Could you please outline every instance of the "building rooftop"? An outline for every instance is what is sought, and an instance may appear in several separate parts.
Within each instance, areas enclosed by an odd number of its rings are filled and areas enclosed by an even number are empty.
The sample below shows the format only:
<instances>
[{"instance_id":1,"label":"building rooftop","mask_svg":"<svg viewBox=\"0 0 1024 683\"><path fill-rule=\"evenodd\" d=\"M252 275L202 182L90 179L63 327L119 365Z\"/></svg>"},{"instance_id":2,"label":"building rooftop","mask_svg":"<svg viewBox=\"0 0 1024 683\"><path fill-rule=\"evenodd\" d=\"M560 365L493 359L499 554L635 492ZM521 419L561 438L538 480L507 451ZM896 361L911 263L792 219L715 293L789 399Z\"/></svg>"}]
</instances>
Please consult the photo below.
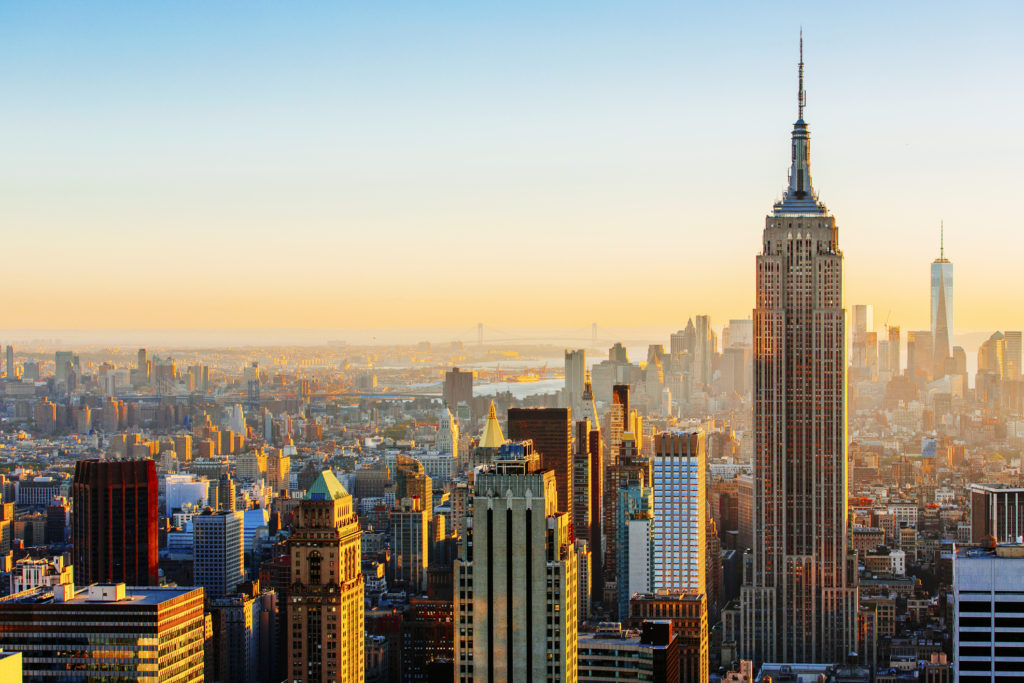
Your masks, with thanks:
<instances>
[{"instance_id":1,"label":"building rooftop","mask_svg":"<svg viewBox=\"0 0 1024 683\"><path fill-rule=\"evenodd\" d=\"M485 448L497 448L501 446L505 443L505 439L502 433L500 425L497 418L493 399L490 403L488 417L484 433L480 441L479 446Z\"/></svg>"},{"instance_id":2,"label":"building rooftop","mask_svg":"<svg viewBox=\"0 0 1024 683\"><path fill-rule=\"evenodd\" d=\"M202 589L198 587L145 587L123 586L123 599L114 590L119 584L95 584L78 589L73 589L73 595L63 600L54 600L55 587L39 587L20 592L0 599L0 608L11 605L44 604L95 605L116 603L120 605L143 606L156 606L160 604ZM114 599L112 595L119 599Z\"/></svg>"},{"instance_id":3,"label":"building rooftop","mask_svg":"<svg viewBox=\"0 0 1024 683\"><path fill-rule=\"evenodd\" d=\"M321 472L308 491L306 496L306 500L336 500L345 497L349 495L342 484L338 480L330 469Z\"/></svg>"}]
</instances>

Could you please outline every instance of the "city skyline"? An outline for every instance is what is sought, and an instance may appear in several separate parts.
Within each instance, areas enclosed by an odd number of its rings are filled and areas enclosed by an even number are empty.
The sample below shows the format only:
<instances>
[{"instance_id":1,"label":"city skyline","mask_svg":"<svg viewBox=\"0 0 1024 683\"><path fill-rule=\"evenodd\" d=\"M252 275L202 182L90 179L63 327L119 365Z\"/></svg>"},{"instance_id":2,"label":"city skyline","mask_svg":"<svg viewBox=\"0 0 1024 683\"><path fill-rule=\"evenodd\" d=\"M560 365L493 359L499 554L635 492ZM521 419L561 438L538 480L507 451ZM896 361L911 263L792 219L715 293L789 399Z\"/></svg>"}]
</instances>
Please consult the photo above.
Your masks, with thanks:
<instances>
[{"instance_id":1,"label":"city skyline","mask_svg":"<svg viewBox=\"0 0 1024 683\"><path fill-rule=\"evenodd\" d=\"M1021 93L1001 84L1024 61L1011 36L1022 9L1008 4L962 16L948 5L923 18L910 7L890 9L883 25L868 11L807 6L791 14L744 6L745 22L727 21L726 11L651 3L629 9L567 5L545 11L456 7L442 18L425 10L311 8L303 13L262 6L243 13L192 5L172 14L149 8L6 8L0 60L10 64L9 99L0 115L8 152L0 171L0 211L12 253L38 255L9 261L6 282L33 282L9 303L4 327L24 329L362 328L474 324L542 326L607 320L625 326L680 324L689 310L702 309L718 321L749 316L758 233L748 227L779 194L783 144L773 132L788 123L794 38L801 22L807 35L809 96L820 138L815 148L817 183L844 219L849 303L865 301L906 329L929 329L927 266L937 256L940 220L946 225L946 254L957 266L958 329L1021 328L1024 314L997 298L1014 253L971 238L983 224L995 239L1013 243L1013 152L1022 144L1019 130L991 113L1019 108ZM544 276L484 287L492 263L523 263ZM68 294L66 282L81 282L109 294L85 308ZM624 267L632 274L627 288L597 275ZM552 287L560 292L558 305L535 307L531 302ZM64 278L37 278L40 262ZM705 257L680 265L696 249Z\"/></svg>"}]
</instances>

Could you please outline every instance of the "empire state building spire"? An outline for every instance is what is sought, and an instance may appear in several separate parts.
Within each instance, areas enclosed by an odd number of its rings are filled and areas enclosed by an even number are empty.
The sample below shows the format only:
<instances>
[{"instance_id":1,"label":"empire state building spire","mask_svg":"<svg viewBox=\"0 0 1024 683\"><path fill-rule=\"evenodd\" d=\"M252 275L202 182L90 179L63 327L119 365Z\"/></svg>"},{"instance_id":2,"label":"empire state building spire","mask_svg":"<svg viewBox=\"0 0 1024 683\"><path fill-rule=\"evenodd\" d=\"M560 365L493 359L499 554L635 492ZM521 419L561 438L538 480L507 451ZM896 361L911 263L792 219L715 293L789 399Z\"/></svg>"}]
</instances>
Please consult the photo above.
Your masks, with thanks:
<instances>
[{"instance_id":1,"label":"empire state building spire","mask_svg":"<svg viewBox=\"0 0 1024 683\"><path fill-rule=\"evenodd\" d=\"M842 663L858 645L856 554L849 552L847 532L848 511L845 322L843 303L843 256L839 246L836 220L817 200L810 182L807 126L804 120L803 62L801 54L798 114L792 136L792 161L789 188L765 221L762 253L756 257L756 294L753 322L752 434L753 438L752 548L745 558L745 584L741 589L739 655L756 663L779 662Z\"/></svg>"},{"instance_id":2,"label":"empire state building spire","mask_svg":"<svg viewBox=\"0 0 1024 683\"><path fill-rule=\"evenodd\" d=\"M818 200L811 183L809 151L809 131L804 119L804 110L806 103L806 93L804 85L803 40L801 29L798 71L798 119L794 124L792 135L791 169L789 175L789 183L781 201L774 205L774 215L827 215L827 209Z\"/></svg>"}]
</instances>

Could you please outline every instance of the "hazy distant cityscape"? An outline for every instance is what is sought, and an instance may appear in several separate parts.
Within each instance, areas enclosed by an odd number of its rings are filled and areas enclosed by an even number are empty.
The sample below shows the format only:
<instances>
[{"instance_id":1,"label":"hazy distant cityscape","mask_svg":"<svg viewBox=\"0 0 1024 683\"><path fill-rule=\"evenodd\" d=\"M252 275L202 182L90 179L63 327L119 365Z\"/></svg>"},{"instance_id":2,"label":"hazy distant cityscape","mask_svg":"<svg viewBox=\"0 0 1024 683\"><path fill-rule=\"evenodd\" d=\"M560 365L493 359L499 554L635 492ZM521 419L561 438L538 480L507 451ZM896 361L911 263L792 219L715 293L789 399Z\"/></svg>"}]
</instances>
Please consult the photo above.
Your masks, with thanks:
<instances>
[{"instance_id":1,"label":"hazy distant cityscape","mask_svg":"<svg viewBox=\"0 0 1024 683\"><path fill-rule=\"evenodd\" d=\"M600 6L513 15L407 8L419 21L378 8L247 8L242 23L222 6L185 25L176 10L7 9L18 70L11 107L59 74L59 95L26 131L42 158L79 143L86 175L57 160L44 171L18 141L6 220L20 214L6 251L0 337L0 683L394 683L401 681L620 683L937 683L1024 680L1024 348L1013 266L1022 241L978 211L993 144L971 139L980 160L949 162L924 143L949 135L969 93L948 99L948 112L918 114L897 144L865 143L849 116L902 121L891 88L922 98L964 77L951 52L1008 50L1024 15L1010 5L962 16L966 49L921 52L936 28L904 6L867 20L848 9L814 10L844 31L827 33L813 54L837 73L809 109L801 18L753 8L660 7L637 11ZM827 139L860 140L871 163L824 155L842 207L833 214L811 177L811 111ZM794 119L776 176L763 175L754 137L783 137L776 107ZM679 123L670 141L656 124L665 111L719 110L709 124ZM589 105L595 119L554 115L565 103L588 102L607 77L618 85ZM670 223L642 197L652 189L680 196ZM718 58L694 52L679 83L666 65L674 49L709 50ZM879 174L850 195L835 166ZM773 46L789 30L786 81L765 66L779 57ZM877 56L887 31L913 24L891 55ZM104 142L93 106L124 130ZM688 168L688 185L655 172L665 162ZM871 75L868 103L850 96L862 71ZM555 197L584 196L588 213L575 215ZM513 205L535 205L552 223L525 220ZM625 214L604 213L619 186ZM530 151L534 134L550 144L550 157ZM347 117L324 135L317 117ZM959 176L956 193L942 190L941 174ZM99 38L81 50L78 25ZM498 182L495 159L517 170ZM135 96L159 113L137 117ZM646 69L619 67L648 52ZM865 207L893 215L876 226ZM275 138L262 117L282 117ZM1008 81L1010 58L992 67ZM530 100L534 80L551 91ZM242 180L243 195L217 184ZM741 239L721 227L744 222ZM736 197L717 194L735 178Z\"/></svg>"}]
</instances>

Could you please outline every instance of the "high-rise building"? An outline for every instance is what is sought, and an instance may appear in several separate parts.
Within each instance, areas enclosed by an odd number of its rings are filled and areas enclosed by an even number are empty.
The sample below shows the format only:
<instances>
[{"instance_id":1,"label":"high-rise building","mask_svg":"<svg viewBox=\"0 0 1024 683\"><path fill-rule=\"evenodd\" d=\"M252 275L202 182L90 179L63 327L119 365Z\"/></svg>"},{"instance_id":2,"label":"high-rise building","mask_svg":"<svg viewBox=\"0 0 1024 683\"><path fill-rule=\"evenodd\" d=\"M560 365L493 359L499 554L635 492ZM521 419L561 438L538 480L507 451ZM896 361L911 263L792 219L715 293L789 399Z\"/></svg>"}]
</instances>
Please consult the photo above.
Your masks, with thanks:
<instances>
[{"instance_id":1,"label":"high-rise building","mask_svg":"<svg viewBox=\"0 0 1024 683\"><path fill-rule=\"evenodd\" d=\"M451 409L457 410L459 403L471 404L473 395L473 371L463 371L456 367L446 372L443 389L443 401Z\"/></svg>"},{"instance_id":2,"label":"high-rise building","mask_svg":"<svg viewBox=\"0 0 1024 683\"><path fill-rule=\"evenodd\" d=\"M1018 330L1014 331L1007 330L1004 334L1004 371L1003 375L1005 379L1012 380L1019 380L1022 375L1022 332Z\"/></svg>"},{"instance_id":3,"label":"high-rise building","mask_svg":"<svg viewBox=\"0 0 1024 683\"><path fill-rule=\"evenodd\" d=\"M571 411L567 408L509 408L507 426L509 438L514 441L532 440L535 451L539 454L542 468L552 470L555 474L558 498L557 509L569 513L570 524L573 517L572 497L573 477Z\"/></svg>"},{"instance_id":4,"label":"high-rise building","mask_svg":"<svg viewBox=\"0 0 1024 683\"><path fill-rule=\"evenodd\" d=\"M80 460L76 462L72 490L73 496L72 536L75 579L83 583L108 583L125 582L135 586L158 585L158 484L155 465L153 460L121 461Z\"/></svg>"},{"instance_id":5,"label":"high-rise building","mask_svg":"<svg viewBox=\"0 0 1024 683\"><path fill-rule=\"evenodd\" d=\"M852 337L855 342L874 330L873 313L873 306L869 304L867 305L861 304L852 306L852 316L853 324Z\"/></svg>"},{"instance_id":6,"label":"high-rise building","mask_svg":"<svg viewBox=\"0 0 1024 683\"><path fill-rule=\"evenodd\" d=\"M243 547L243 520L241 512L225 511L214 512L208 508L203 514L194 515L192 519L193 531L193 568L195 585L203 587L209 600L216 599L232 595L244 578Z\"/></svg>"},{"instance_id":7,"label":"high-rise building","mask_svg":"<svg viewBox=\"0 0 1024 683\"><path fill-rule=\"evenodd\" d=\"M907 372L910 377L927 381L932 380L935 363L935 356L931 331L926 330L909 331L907 335Z\"/></svg>"},{"instance_id":8,"label":"high-rise building","mask_svg":"<svg viewBox=\"0 0 1024 683\"><path fill-rule=\"evenodd\" d=\"M586 369L586 353L584 349L573 350L565 349L564 387L562 398L562 406L569 408L575 416L581 414Z\"/></svg>"},{"instance_id":9,"label":"high-rise building","mask_svg":"<svg viewBox=\"0 0 1024 683\"><path fill-rule=\"evenodd\" d=\"M400 501L406 498L420 501L423 510L431 511L433 506L433 486L432 479L426 474L424 466L420 461L405 455L399 454L396 459L395 474L395 500Z\"/></svg>"},{"instance_id":10,"label":"high-rise building","mask_svg":"<svg viewBox=\"0 0 1024 683\"><path fill-rule=\"evenodd\" d=\"M1024 534L1024 487L996 484L973 484L969 486L971 510L971 543L981 543L991 536L999 543L1013 543Z\"/></svg>"},{"instance_id":11,"label":"high-rise building","mask_svg":"<svg viewBox=\"0 0 1024 683\"><path fill-rule=\"evenodd\" d=\"M681 679L679 667L679 636L673 631L672 622L665 620L651 620L642 622L642 632L638 635L633 631L623 631L620 624L604 624L598 631L579 635L579 683L605 683L609 681L657 681L661 683L680 683Z\"/></svg>"},{"instance_id":12,"label":"high-rise building","mask_svg":"<svg viewBox=\"0 0 1024 683\"><path fill-rule=\"evenodd\" d=\"M753 468L753 545L750 566L742 588L740 657L758 662L843 662L856 647L857 577L847 550L847 485L845 315L843 304L842 261L835 219L818 199L811 184L808 127L804 120L802 37L797 120L792 131L792 162L788 188L765 222L762 254L757 256L757 297L754 311Z\"/></svg>"},{"instance_id":13,"label":"high-rise building","mask_svg":"<svg viewBox=\"0 0 1024 683\"><path fill-rule=\"evenodd\" d=\"M202 683L204 679L204 645L205 637L204 598L202 589L189 587L129 587L118 583L93 585L77 590L71 585L38 588L0 599L0 650L22 653L24 680L28 682L117 680L128 681L174 681L178 683Z\"/></svg>"},{"instance_id":14,"label":"high-rise building","mask_svg":"<svg viewBox=\"0 0 1024 683\"><path fill-rule=\"evenodd\" d=\"M593 390L592 378L589 371L586 371L584 376L583 395L582 393L580 412L576 416L576 420L589 420L591 424L591 429L600 430L600 425L597 413Z\"/></svg>"},{"instance_id":15,"label":"high-rise building","mask_svg":"<svg viewBox=\"0 0 1024 683\"><path fill-rule=\"evenodd\" d=\"M542 469L539 456L530 452L529 444L513 443L503 445L490 468L475 475L473 513L456 562L456 636L455 655L456 679L461 682L506 681L513 683L540 681L576 683L577 677L577 649L578 597L577 556L572 539L570 514L560 510L554 471Z\"/></svg>"},{"instance_id":16,"label":"high-rise building","mask_svg":"<svg viewBox=\"0 0 1024 683\"><path fill-rule=\"evenodd\" d=\"M619 456L615 462L606 466L605 491L603 504L604 558L605 603L610 606L616 604L620 597L617 582L622 573L618 565L620 556L619 545L624 539L625 530L619 523L625 518L620 512L620 491L622 487L638 477L642 477L645 483L651 481L651 463L649 458L642 456L633 432L624 432L620 442Z\"/></svg>"},{"instance_id":17,"label":"high-rise building","mask_svg":"<svg viewBox=\"0 0 1024 683\"><path fill-rule=\"evenodd\" d=\"M211 482L211 488L215 485L217 490L216 501L218 510L234 511L236 508L236 486L229 474L223 473L216 482Z\"/></svg>"},{"instance_id":18,"label":"high-rise building","mask_svg":"<svg viewBox=\"0 0 1024 683\"><path fill-rule=\"evenodd\" d=\"M932 342L934 377L940 377L945 374L946 360L952 355L954 328L953 264L944 256L944 227L940 225L940 256L931 264L930 283L930 329Z\"/></svg>"},{"instance_id":19,"label":"high-rise building","mask_svg":"<svg viewBox=\"0 0 1024 683\"><path fill-rule=\"evenodd\" d=\"M609 409L608 420L608 452L607 465L614 465L618 458L623 434L630 430L629 385L617 384L612 386L612 401Z\"/></svg>"},{"instance_id":20,"label":"high-rise building","mask_svg":"<svg viewBox=\"0 0 1024 683\"><path fill-rule=\"evenodd\" d=\"M590 541L594 512L600 512L593 507L592 487L595 482L590 438L591 426L589 420L582 420L575 423L575 436L573 448L573 483L572 487L573 505L573 517L574 531L577 538Z\"/></svg>"},{"instance_id":21,"label":"high-rise building","mask_svg":"<svg viewBox=\"0 0 1024 683\"><path fill-rule=\"evenodd\" d=\"M652 472L651 487L653 495L653 547L652 570L653 592L681 593L686 592L702 593L706 591L706 535L707 519L705 434L702 430L687 432L663 433L656 435Z\"/></svg>"},{"instance_id":22,"label":"high-rise building","mask_svg":"<svg viewBox=\"0 0 1024 683\"><path fill-rule=\"evenodd\" d=\"M701 390L703 386L712 384L712 372L714 356L716 351L716 336L711 326L710 315L697 315L695 319L695 336L693 370L694 390Z\"/></svg>"},{"instance_id":23,"label":"high-rise building","mask_svg":"<svg viewBox=\"0 0 1024 683\"><path fill-rule=\"evenodd\" d=\"M364 680L364 581L361 568L360 527L353 509L353 499L329 469L318 476L297 508L294 529L289 541L292 576L288 594L287 625L283 635L287 643L286 678L294 683L309 683L332 680L360 683Z\"/></svg>"},{"instance_id":24,"label":"high-rise building","mask_svg":"<svg viewBox=\"0 0 1024 683\"><path fill-rule=\"evenodd\" d=\"M654 619L671 621L673 632L678 634L680 681L707 681L709 677L709 634L707 597L705 593L685 593L655 594L637 594L630 599L630 624L635 628L640 627L644 621Z\"/></svg>"},{"instance_id":25,"label":"high-rise building","mask_svg":"<svg viewBox=\"0 0 1024 683\"><path fill-rule=\"evenodd\" d=\"M428 530L430 519L430 510L423 507L425 502L429 506L430 501L407 497L396 501L396 507L391 514L391 533L394 549L392 560L395 581L406 590L415 593L423 592L426 588L430 536Z\"/></svg>"},{"instance_id":26,"label":"high-rise building","mask_svg":"<svg viewBox=\"0 0 1024 683\"><path fill-rule=\"evenodd\" d=\"M900 330L900 326L888 326L887 330L888 340L888 368L892 377L900 376L902 370L902 352Z\"/></svg>"},{"instance_id":27,"label":"high-rise building","mask_svg":"<svg viewBox=\"0 0 1024 683\"><path fill-rule=\"evenodd\" d=\"M455 458L458 454L459 430L458 424L448 406L442 408L439 418L439 422L435 440L435 448L439 453Z\"/></svg>"},{"instance_id":28,"label":"high-rise building","mask_svg":"<svg viewBox=\"0 0 1024 683\"><path fill-rule=\"evenodd\" d=\"M616 563L617 619L624 622L629 616L629 598L636 593L652 593L654 581L653 563L655 538L654 533L654 510L653 493L642 469L626 473L618 488L617 515Z\"/></svg>"},{"instance_id":29,"label":"high-rise building","mask_svg":"<svg viewBox=\"0 0 1024 683\"><path fill-rule=\"evenodd\" d=\"M997 545L994 549L961 551L953 557L953 592L954 602L953 649L954 669L953 680L963 683L979 683L983 681L1017 680L1024 677L1024 662L1019 655L1024 649L1024 633L1018 628L1024 621L1024 547L1017 545Z\"/></svg>"},{"instance_id":30,"label":"high-rise building","mask_svg":"<svg viewBox=\"0 0 1024 683\"><path fill-rule=\"evenodd\" d=\"M14 363L14 349L12 345L8 345L6 348L6 377L9 382L17 379L17 376Z\"/></svg>"}]
</instances>

